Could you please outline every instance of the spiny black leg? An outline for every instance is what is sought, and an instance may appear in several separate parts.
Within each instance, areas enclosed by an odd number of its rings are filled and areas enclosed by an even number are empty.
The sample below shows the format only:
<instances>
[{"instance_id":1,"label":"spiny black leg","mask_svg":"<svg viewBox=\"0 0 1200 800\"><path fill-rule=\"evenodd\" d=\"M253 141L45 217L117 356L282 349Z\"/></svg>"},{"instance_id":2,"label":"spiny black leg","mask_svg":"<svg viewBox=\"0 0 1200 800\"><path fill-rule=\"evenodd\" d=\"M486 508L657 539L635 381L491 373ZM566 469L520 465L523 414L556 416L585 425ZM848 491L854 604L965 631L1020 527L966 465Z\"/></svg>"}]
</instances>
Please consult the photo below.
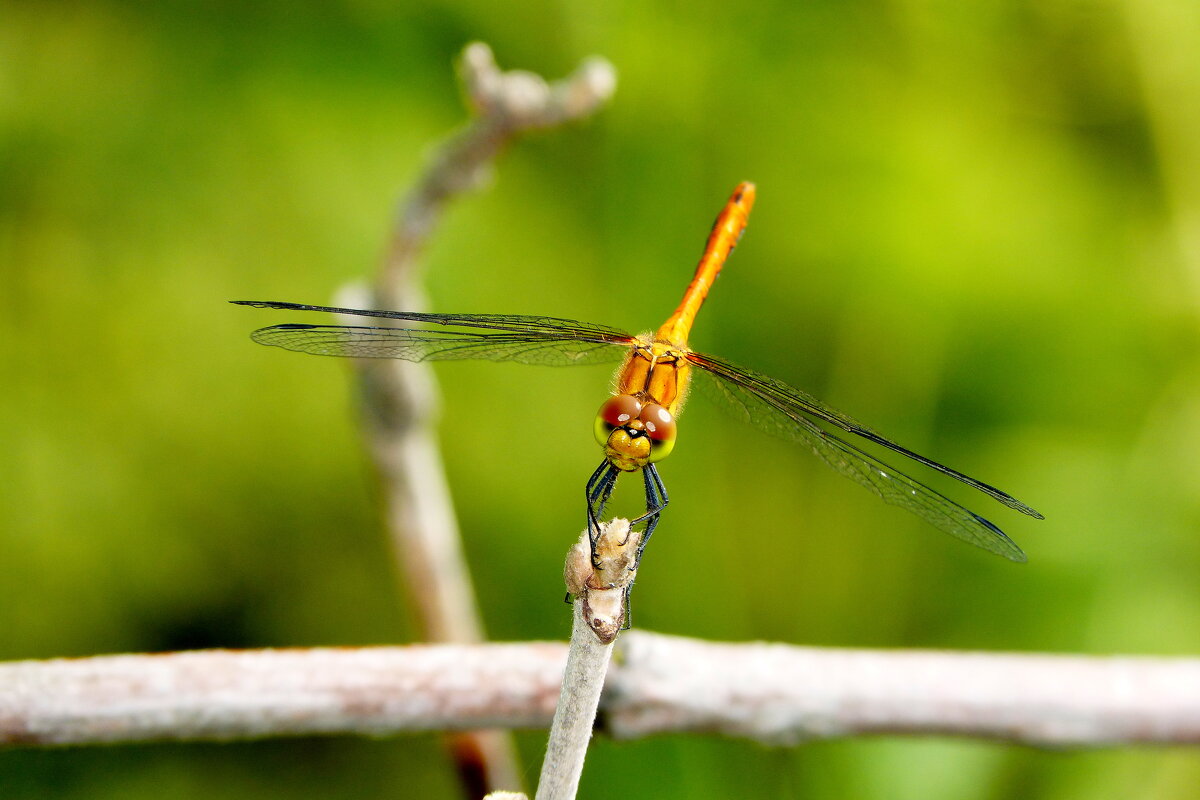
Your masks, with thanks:
<instances>
[{"instance_id":1,"label":"spiny black leg","mask_svg":"<svg viewBox=\"0 0 1200 800\"><path fill-rule=\"evenodd\" d=\"M594 472L589 479L585 488L585 494L587 502L587 516L588 532L593 563L595 562L595 546L599 531L600 520L603 510L613 491L620 471L606 459Z\"/></svg>"},{"instance_id":2,"label":"spiny black leg","mask_svg":"<svg viewBox=\"0 0 1200 800\"><path fill-rule=\"evenodd\" d=\"M585 487L585 494L588 510L588 526L589 536L594 542L598 529L598 519L603 509L604 502L607 498L604 489L604 483L611 465L606 458L591 475Z\"/></svg>"},{"instance_id":3,"label":"spiny black leg","mask_svg":"<svg viewBox=\"0 0 1200 800\"><path fill-rule=\"evenodd\" d=\"M585 490L588 507L589 531L593 539L598 532L598 523L603 511L604 507L612 493L619 470L609 462L605 460L590 477Z\"/></svg>"},{"instance_id":4,"label":"spiny black leg","mask_svg":"<svg viewBox=\"0 0 1200 800\"><path fill-rule=\"evenodd\" d=\"M654 531L669 500L665 485L653 464L649 464L643 470L647 509L646 513L633 522L645 522L645 529L639 544L633 569L638 569L648 540ZM625 587L624 596L625 619L621 630L631 629L632 609L631 593L633 585L632 581Z\"/></svg>"},{"instance_id":5,"label":"spiny black leg","mask_svg":"<svg viewBox=\"0 0 1200 800\"><path fill-rule=\"evenodd\" d=\"M631 621L631 592L633 583L631 582L624 588L624 620L620 631L630 630L632 626Z\"/></svg>"},{"instance_id":6,"label":"spiny black leg","mask_svg":"<svg viewBox=\"0 0 1200 800\"><path fill-rule=\"evenodd\" d=\"M633 520L631 524L638 524L657 516L665 506L665 489L653 465L647 465L642 471L646 497L646 513Z\"/></svg>"},{"instance_id":7,"label":"spiny black leg","mask_svg":"<svg viewBox=\"0 0 1200 800\"><path fill-rule=\"evenodd\" d=\"M593 495L598 493L597 488L602 477L611 465L609 461L605 458L590 477L586 485L586 495L590 502L593 498Z\"/></svg>"},{"instance_id":8,"label":"spiny black leg","mask_svg":"<svg viewBox=\"0 0 1200 800\"><path fill-rule=\"evenodd\" d=\"M665 486L654 464L649 464L643 469L643 473L646 495L647 512L634 523L645 521L646 527L639 546L637 560L634 565L640 564L642 553L660 518L661 512L667 506L669 499Z\"/></svg>"},{"instance_id":9,"label":"spiny black leg","mask_svg":"<svg viewBox=\"0 0 1200 800\"><path fill-rule=\"evenodd\" d=\"M669 502L669 498L665 485L656 469L655 465L651 464L644 469L644 476L647 488L647 497L650 498L652 491L655 501L653 508L656 514L662 511L666 507ZM648 508L652 504L648 500Z\"/></svg>"},{"instance_id":10,"label":"spiny black leg","mask_svg":"<svg viewBox=\"0 0 1200 800\"><path fill-rule=\"evenodd\" d=\"M606 473L605 478L602 484L603 490L599 496L596 511L597 520L602 516L604 507L609 500L615 488L616 482L621 472L616 466L609 464Z\"/></svg>"}]
</instances>

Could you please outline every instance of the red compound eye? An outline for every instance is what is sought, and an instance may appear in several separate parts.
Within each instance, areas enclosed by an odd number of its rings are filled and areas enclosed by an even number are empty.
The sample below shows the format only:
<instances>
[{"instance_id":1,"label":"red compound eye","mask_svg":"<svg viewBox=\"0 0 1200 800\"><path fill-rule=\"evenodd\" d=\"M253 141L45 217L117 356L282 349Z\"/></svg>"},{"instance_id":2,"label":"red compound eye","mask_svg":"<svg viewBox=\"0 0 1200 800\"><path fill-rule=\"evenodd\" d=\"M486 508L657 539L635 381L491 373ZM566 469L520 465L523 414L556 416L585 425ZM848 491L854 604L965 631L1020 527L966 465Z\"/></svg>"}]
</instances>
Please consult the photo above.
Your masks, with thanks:
<instances>
[{"instance_id":1,"label":"red compound eye","mask_svg":"<svg viewBox=\"0 0 1200 800\"><path fill-rule=\"evenodd\" d=\"M670 413L662 405L648 404L641 408L639 417L645 425L650 438L657 441L662 441L674 438L676 431L676 424Z\"/></svg>"},{"instance_id":2,"label":"red compound eye","mask_svg":"<svg viewBox=\"0 0 1200 800\"><path fill-rule=\"evenodd\" d=\"M604 445L607 441L610 433L615 429L624 425L637 418L642 411L642 403L630 395L618 395L610 398L603 403L598 412L595 423L595 436L599 444Z\"/></svg>"},{"instance_id":3,"label":"red compound eye","mask_svg":"<svg viewBox=\"0 0 1200 800\"><path fill-rule=\"evenodd\" d=\"M601 407L599 414L606 423L615 427L625 424L631 420L637 418L642 411L642 403L630 395L618 395L608 399Z\"/></svg>"},{"instance_id":4,"label":"red compound eye","mask_svg":"<svg viewBox=\"0 0 1200 800\"><path fill-rule=\"evenodd\" d=\"M676 424L671 414L661 405L651 403L642 407L639 418L644 423L648 438L653 442L649 461L653 463L665 458L673 449L676 436Z\"/></svg>"}]
</instances>

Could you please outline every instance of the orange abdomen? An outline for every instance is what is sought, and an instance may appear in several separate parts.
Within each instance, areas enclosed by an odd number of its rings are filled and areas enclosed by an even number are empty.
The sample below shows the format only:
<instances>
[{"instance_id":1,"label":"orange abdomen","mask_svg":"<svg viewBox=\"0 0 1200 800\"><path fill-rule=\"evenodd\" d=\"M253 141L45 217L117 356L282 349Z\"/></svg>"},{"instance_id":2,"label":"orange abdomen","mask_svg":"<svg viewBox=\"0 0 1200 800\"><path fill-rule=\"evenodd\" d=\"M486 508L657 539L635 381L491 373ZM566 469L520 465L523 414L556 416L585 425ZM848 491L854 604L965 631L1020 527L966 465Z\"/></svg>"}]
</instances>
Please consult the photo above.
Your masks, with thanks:
<instances>
[{"instance_id":1,"label":"orange abdomen","mask_svg":"<svg viewBox=\"0 0 1200 800\"><path fill-rule=\"evenodd\" d=\"M657 331L656 340L681 348L686 346L689 333L696 315L727 258L738 242L746 226L749 214L754 204L756 191L754 183L744 182L738 186L715 222L692 280L679 306L674 313Z\"/></svg>"}]
</instances>

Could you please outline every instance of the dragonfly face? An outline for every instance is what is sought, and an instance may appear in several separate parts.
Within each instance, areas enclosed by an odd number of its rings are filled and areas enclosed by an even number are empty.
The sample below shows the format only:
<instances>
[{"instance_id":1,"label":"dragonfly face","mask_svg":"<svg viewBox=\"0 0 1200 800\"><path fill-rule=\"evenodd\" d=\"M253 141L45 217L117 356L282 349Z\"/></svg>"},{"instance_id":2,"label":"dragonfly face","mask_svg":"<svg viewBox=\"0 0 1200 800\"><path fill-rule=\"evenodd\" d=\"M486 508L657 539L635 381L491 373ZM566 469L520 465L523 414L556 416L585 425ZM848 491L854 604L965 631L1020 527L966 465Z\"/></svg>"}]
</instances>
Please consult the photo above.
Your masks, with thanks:
<instances>
[{"instance_id":1,"label":"dragonfly face","mask_svg":"<svg viewBox=\"0 0 1200 800\"><path fill-rule=\"evenodd\" d=\"M676 435L675 419L666 408L658 403L645 401L631 394L619 394L608 399L601 407L596 418L594 430L597 441L604 449L606 459L621 471L632 472L657 462L668 456L674 446Z\"/></svg>"},{"instance_id":2,"label":"dragonfly face","mask_svg":"<svg viewBox=\"0 0 1200 800\"><path fill-rule=\"evenodd\" d=\"M664 459L673 450L676 434L675 417L681 407L687 391L689 371L683 352L666 343L649 341L647 337L640 337L615 376L616 394L602 405L596 417L594 433L608 460L621 471L632 472Z\"/></svg>"}]
</instances>

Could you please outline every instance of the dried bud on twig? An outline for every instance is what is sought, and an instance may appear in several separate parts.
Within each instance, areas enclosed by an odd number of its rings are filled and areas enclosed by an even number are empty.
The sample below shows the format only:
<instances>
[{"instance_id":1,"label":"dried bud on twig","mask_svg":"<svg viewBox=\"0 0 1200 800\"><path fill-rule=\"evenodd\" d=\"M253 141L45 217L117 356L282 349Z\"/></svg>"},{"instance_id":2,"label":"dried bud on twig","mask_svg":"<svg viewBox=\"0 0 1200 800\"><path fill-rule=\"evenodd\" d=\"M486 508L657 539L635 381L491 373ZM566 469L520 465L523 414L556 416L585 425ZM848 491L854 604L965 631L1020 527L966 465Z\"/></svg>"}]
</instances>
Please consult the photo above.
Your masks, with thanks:
<instances>
[{"instance_id":1,"label":"dried bud on twig","mask_svg":"<svg viewBox=\"0 0 1200 800\"><path fill-rule=\"evenodd\" d=\"M628 591L636 576L636 560L642 532L631 529L629 521L621 517L601 525L594 546L589 540L587 530L581 534L580 540L568 553L564 576L569 593L578 596L582 602L584 619L602 643L609 644L616 638L626 619Z\"/></svg>"}]
</instances>

